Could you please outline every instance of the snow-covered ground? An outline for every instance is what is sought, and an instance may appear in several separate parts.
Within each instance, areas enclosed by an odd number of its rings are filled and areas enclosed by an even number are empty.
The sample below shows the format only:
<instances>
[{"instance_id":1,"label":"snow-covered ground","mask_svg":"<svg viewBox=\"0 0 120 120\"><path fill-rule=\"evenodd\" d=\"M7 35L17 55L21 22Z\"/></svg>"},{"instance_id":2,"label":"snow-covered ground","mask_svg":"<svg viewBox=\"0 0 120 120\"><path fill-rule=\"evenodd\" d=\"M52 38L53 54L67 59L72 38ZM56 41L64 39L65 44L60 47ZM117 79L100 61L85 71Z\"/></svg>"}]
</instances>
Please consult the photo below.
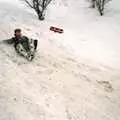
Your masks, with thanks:
<instances>
[{"instance_id":1,"label":"snow-covered ground","mask_svg":"<svg viewBox=\"0 0 120 120\"><path fill-rule=\"evenodd\" d=\"M18 6L19 1L14 2L11 0L6 0L2 2L0 0L0 40L4 40L11 37L14 29L19 27L23 29L23 33L33 38L39 39L39 44L35 59L33 62L29 62L15 53L14 48L6 44L0 43L0 120L97 120L119 120L120 118L120 81L120 47L119 49L120 42L119 40L120 36L119 31L120 33L120 10L119 6L120 4L119 0L115 0L107 7L105 16L101 17L98 14L95 10L89 8L89 4L88 1L82 0L65 0L60 0L52 3L47 12L47 17L45 21L41 22L37 20L35 15L26 7L20 4ZM64 28L64 34L57 34L49 31L50 24Z\"/></svg>"}]
</instances>

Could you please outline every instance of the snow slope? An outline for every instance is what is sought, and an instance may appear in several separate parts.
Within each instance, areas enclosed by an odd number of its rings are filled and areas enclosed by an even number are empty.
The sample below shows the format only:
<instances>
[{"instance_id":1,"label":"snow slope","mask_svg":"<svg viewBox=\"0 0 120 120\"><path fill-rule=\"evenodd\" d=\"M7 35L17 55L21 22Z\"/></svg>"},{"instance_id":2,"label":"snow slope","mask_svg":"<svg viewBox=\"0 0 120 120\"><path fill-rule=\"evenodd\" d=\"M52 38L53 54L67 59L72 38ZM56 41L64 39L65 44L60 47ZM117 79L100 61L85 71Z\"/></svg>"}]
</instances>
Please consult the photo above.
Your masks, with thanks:
<instances>
[{"instance_id":1,"label":"snow slope","mask_svg":"<svg viewBox=\"0 0 120 120\"><path fill-rule=\"evenodd\" d=\"M119 23L120 15L120 7L119 9L120 4L119 0L115 0L106 6L105 16L101 17L99 15L97 11L89 8L89 2L82 0L81 1L77 0L76 2L72 1L67 3L69 3L67 7L65 7L64 3L62 8L62 13L60 12L61 4L56 7L58 8L52 8L50 16L51 20L52 18L54 19L57 13L57 15L56 20L59 27L59 23L64 29L65 27L66 35L63 39L69 45L74 49L74 53L78 56L82 57L93 60L120 70L120 53L119 55L120 47L120 39L119 41L120 35L120 21ZM52 12L55 11L57 12Z\"/></svg>"},{"instance_id":2,"label":"snow slope","mask_svg":"<svg viewBox=\"0 0 120 120\"><path fill-rule=\"evenodd\" d=\"M117 51L119 44L118 38L119 34L113 31L117 29L119 30L119 19L118 21L119 15L118 9L111 6L110 12L107 13L106 17L100 18L95 11L88 8L88 3L82 0L77 2L73 4L73 1L67 2L60 1L56 4L58 4L57 9L62 7L65 11L64 15L58 10L59 14L55 13L56 8L54 5L54 9L50 7L47 20L43 22L39 22L36 18L30 11L23 9L23 6L17 6L15 2L13 5L10 0L5 2L0 2L0 36L1 34L0 40L4 40L12 36L12 32L14 28L18 27L22 28L24 33L33 38L39 39L39 45L35 60L31 63L22 58L17 55L12 47L1 42L0 45L0 120L97 120L120 120L119 112L120 114L120 100L119 102L120 94L120 85L119 78L120 80L119 69L119 51ZM55 34L49 31L50 24L62 27L65 29L65 33L62 35ZM109 39L107 35L104 34L106 29L108 31ZM105 29L99 29L106 25ZM116 60L118 57L118 62L116 67ZM80 13L78 13L76 13L79 9ZM110 24L114 29L110 28ZM81 16L77 18L78 14ZM112 36L115 40L113 42ZM73 18L70 20L71 16ZM115 14L113 14L115 10ZM99 26L97 25L102 24Z\"/></svg>"}]
</instances>

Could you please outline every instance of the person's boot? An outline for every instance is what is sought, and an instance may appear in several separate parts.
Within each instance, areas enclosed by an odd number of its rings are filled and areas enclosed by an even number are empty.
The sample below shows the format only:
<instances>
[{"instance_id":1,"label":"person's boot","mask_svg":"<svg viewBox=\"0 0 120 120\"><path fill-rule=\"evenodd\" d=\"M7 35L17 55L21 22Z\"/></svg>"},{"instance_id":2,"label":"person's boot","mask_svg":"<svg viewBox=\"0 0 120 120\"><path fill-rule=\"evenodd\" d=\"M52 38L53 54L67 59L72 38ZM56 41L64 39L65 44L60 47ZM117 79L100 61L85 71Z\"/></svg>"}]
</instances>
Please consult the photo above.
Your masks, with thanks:
<instances>
[{"instance_id":1,"label":"person's boot","mask_svg":"<svg viewBox=\"0 0 120 120\"><path fill-rule=\"evenodd\" d=\"M35 55L30 52L29 51L26 57L28 61L32 61L34 57L34 56Z\"/></svg>"}]
</instances>

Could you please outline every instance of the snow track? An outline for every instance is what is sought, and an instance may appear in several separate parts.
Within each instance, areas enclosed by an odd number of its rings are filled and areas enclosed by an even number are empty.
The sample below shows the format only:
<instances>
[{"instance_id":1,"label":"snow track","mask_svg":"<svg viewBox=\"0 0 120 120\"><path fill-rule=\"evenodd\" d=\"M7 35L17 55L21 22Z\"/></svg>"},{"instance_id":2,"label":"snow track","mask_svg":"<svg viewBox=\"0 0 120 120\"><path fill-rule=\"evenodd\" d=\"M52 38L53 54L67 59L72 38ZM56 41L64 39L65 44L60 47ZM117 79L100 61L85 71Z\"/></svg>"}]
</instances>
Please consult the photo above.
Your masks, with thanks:
<instances>
[{"instance_id":1,"label":"snow track","mask_svg":"<svg viewBox=\"0 0 120 120\"><path fill-rule=\"evenodd\" d=\"M50 52L41 50L41 52L38 51L38 55L32 63L28 62L17 55L17 56L10 57L14 49L7 47L0 45L1 49L0 50L1 57L0 58L0 68L2 68L0 79L0 111L1 117L0 115L1 120L5 120L9 119L14 120L26 120L26 118L30 120L49 120L81 120L79 119L86 120L93 120L95 116L99 120L103 119L104 120L110 120L119 119L119 95L116 95L119 90L119 85L117 87L115 83L120 79L115 77L118 75L112 73L112 71L105 68L97 68L86 65L82 63L77 62L72 56L62 54L58 56ZM104 81L109 81L108 85L104 85ZM4 52L9 48L8 53ZM112 77L114 79L112 82ZM109 84L111 85L109 88Z\"/></svg>"},{"instance_id":2,"label":"snow track","mask_svg":"<svg viewBox=\"0 0 120 120\"><path fill-rule=\"evenodd\" d=\"M6 5L7 10L4 9L5 4L0 2L1 9L0 16L4 17L6 18L0 20L0 25L1 27L0 32L1 36L1 40L8 39L5 37L10 37L14 28L19 25L28 36L39 39L39 44L35 59L31 62L29 62L23 58L16 54L14 49L11 45L7 45L3 43L0 44L0 120L97 120L120 120L120 104L119 100L120 96L120 81L119 83L120 78L119 71L107 66L92 62L86 62L85 58L77 59L72 50L72 43L68 45L68 41L64 41L64 38L60 35L55 35L47 30L51 22L45 23L43 24L36 20L35 17L31 14L18 8L14 7L11 5ZM4 10L7 15L4 16ZM14 21L13 18L17 20L18 17L18 21ZM27 19L31 19L31 21L27 21ZM16 16L17 13L21 13ZM6 34L11 33L8 35Z\"/></svg>"}]
</instances>

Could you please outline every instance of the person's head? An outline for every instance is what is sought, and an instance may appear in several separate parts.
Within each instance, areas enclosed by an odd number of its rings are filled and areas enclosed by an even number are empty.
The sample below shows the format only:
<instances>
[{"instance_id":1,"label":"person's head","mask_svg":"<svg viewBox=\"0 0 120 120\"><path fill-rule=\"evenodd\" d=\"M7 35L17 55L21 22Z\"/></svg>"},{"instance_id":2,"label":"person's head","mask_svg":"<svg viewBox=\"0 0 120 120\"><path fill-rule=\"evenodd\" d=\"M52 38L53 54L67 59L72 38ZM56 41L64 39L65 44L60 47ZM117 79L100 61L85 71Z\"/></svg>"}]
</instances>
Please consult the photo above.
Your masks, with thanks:
<instances>
[{"instance_id":1,"label":"person's head","mask_svg":"<svg viewBox=\"0 0 120 120\"><path fill-rule=\"evenodd\" d=\"M15 29L14 32L15 37L21 37L22 34L20 33L22 32L21 29L17 28L19 29Z\"/></svg>"}]
</instances>

